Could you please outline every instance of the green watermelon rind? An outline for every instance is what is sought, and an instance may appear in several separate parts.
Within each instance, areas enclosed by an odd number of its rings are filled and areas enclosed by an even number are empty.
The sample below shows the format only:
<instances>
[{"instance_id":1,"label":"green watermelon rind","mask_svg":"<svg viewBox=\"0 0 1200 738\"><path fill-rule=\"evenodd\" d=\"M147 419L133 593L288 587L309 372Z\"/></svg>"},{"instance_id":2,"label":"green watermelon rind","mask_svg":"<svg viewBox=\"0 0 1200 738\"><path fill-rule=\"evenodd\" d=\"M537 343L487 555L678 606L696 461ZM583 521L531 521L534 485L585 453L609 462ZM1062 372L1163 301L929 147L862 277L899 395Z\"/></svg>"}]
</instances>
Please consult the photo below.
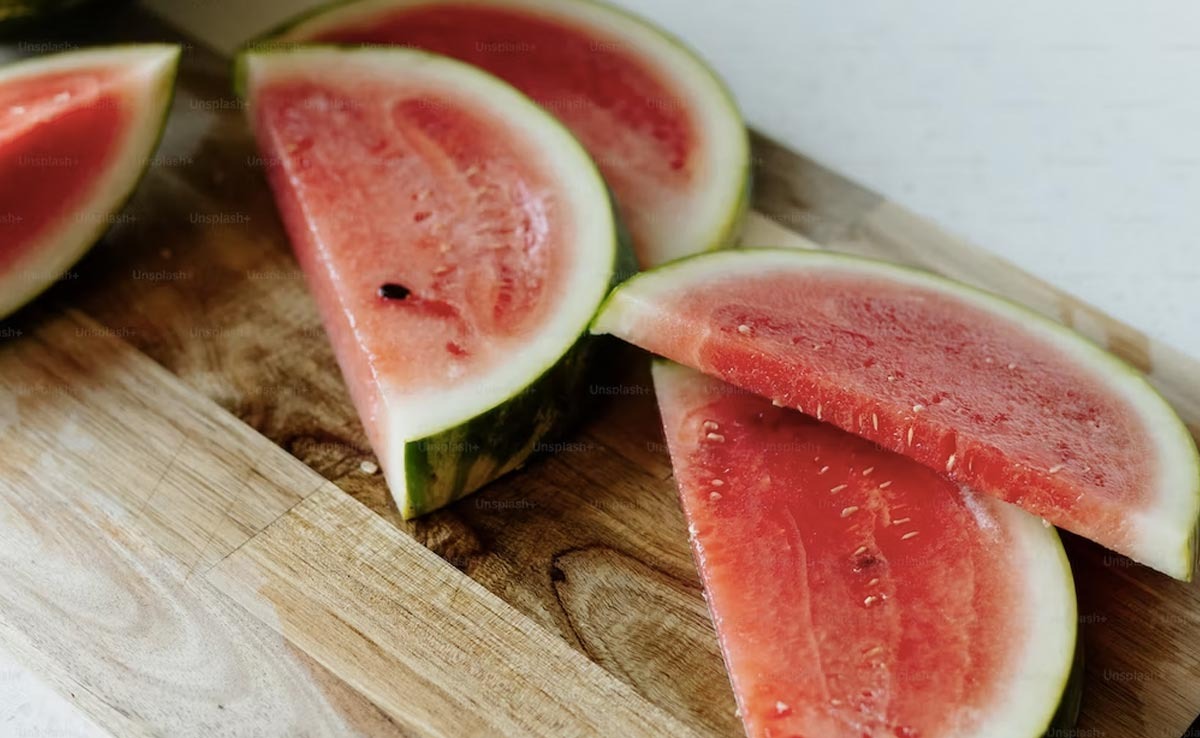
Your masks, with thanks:
<instances>
[{"instance_id":1,"label":"green watermelon rind","mask_svg":"<svg viewBox=\"0 0 1200 738\"><path fill-rule=\"evenodd\" d=\"M1061 738L1070 734L1071 730L1076 726L1081 709L1084 686L1084 668L1085 664L1084 645L1081 635L1077 634L1076 645L1071 668L1059 705L1045 733L1042 738Z\"/></svg>"},{"instance_id":2,"label":"green watermelon rind","mask_svg":"<svg viewBox=\"0 0 1200 738\"><path fill-rule=\"evenodd\" d=\"M749 210L753 187L750 139L732 91L704 58L679 37L627 9L596 0L561 0L557 2L542 0L524 0L520 2L505 0L499 6L539 8L565 16L572 16L573 5L608 13L633 27L639 27L679 54L680 60L686 60L697 79L712 85L715 99L721 100L722 115L735 122L740 130L737 172L737 182L720 200L727 204L724 218L716 222L703 243L689 245L675 256L718 250L733 244L741 233L745 217ZM378 9L423 5L448 4L446 0L332 0L288 19L247 43L245 48L282 47L305 43L303 38L288 38L310 24L309 32L326 30L334 24L319 23L358 5L374 5Z\"/></svg>"},{"instance_id":3,"label":"green watermelon rind","mask_svg":"<svg viewBox=\"0 0 1200 738\"><path fill-rule=\"evenodd\" d=\"M872 271L884 277L910 279L943 293L955 295L981 308L1008 317L1076 354L1091 370L1120 386L1139 413L1161 422L1148 425L1174 462L1168 470L1186 489L1163 485L1159 492L1170 493L1166 500L1184 508L1163 517L1165 521L1189 520L1187 530L1173 530L1172 538L1180 540L1135 560L1175 578L1190 582L1195 570L1200 522L1200 452L1185 423L1141 372L1069 328L1017 302L925 270L844 253L787 248L754 247L703 253L677 259L651 270L636 274L608 295L590 329L595 334L613 333L612 327L620 323L623 312L621 303L631 294L671 284L685 272L699 272L702 261L705 274L723 273L741 266L753 266L756 257L794 261L821 262ZM1161 530L1158 536L1144 535L1138 540L1149 548L1161 538Z\"/></svg>"},{"instance_id":4,"label":"green watermelon rind","mask_svg":"<svg viewBox=\"0 0 1200 738\"><path fill-rule=\"evenodd\" d=\"M98 199L111 199L112 205L101 212L94 213L96 226L70 244L55 243L53 250L65 254L56 267L45 271L42 279L30 281L26 289L10 291L0 299L0 319L7 318L35 299L52 286L100 240L109 229L111 216L122 211L132 198L149 168L154 153L162 139L173 102L181 47L175 44L145 43L90 47L20 60L0 67L0 86L12 75L57 61L64 61L76 56L81 59L96 58L107 53L160 51L171 52L171 60L156 81L158 88L152 96L161 110L147 145L136 151L122 151L120 166L139 168L123 192L115 196L104 193L95 194L80 210L86 209ZM0 285L4 276L0 275Z\"/></svg>"},{"instance_id":5,"label":"green watermelon rind","mask_svg":"<svg viewBox=\"0 0 1200 738\"><path fill-rule=\"evenodd\" d=\"M536 116L562 135L562 145L575 149L580 166L579 177L593 180L603 194L604 219L612 224L611 261L605 286L573 343L541 368L530 373L535 378L519 390L497 398L494 404L465 419L417 438L391 442L402 445L402 462L384 463L393 503L406 520L437 510L520 466L540 451L548 450L578 419L587 402L584 386L596 350L611 339L589 335L587 326L610 289L636 269L630 243L617 215L614 200L595 164L575 138L554 117L505 82L484 71L454 59L418 50L322 44L271 46L250 46L234 60L234 89L240 98L247 99L247 62L251 55L300 53L320 48L342 54L393 54L424 58L426 62L447 65L503 90L519 105L523 115ZM386 455L383 449L376 449L382 460Z\"/></svg>"},{"instance_id":6,"label":"green watermelon rind","mask_svg":"<svg viewBox=\"0 0 1200 738\"><path fill-rule=\"evenodd\" d=\"M469 494L487 482L520 468L531 458L552 451L554 443L565 436L579 421L594 398L581 391L595 372L595 356L610 341L610 337L583 334L561 359L530 384L506 401L455 427L406 444L404 455L407 494L403 503L397 501L397 509L405 519L414 518L445 506ZM618 243L610 289L636 268L627 235L618 225ZM481 462L485 465L481 471L476 468Z\"/></svg>"},{"instance_id":7,"label":"green watermelon rind","mask_svg":"<svg viewBox=\"0 0 1200 738\"><path fill-rule=\"evenodd\" d=\"M1064 601L1069 611L1070 641L1072 646L1062 679L1058 702L1048 720L1048 724L1041 735L1045 738L1053 738L1064 735L1073 729L1078 720L1084 687L1084 643L1079 627L1078 605L1072 569L1060 536L1055 528L1046 525L1035 517L1008 503L998 503L1025 517L1034 533L1039 526L1052 538L1059 568L1062 573L1062 586ZM1044 601L1034 601L1029 604L1032 617L1037 617L1051 604ZM1055 656L1040 649L1036 655L1043 657ZM1034 563L1043 571L1049 567L1039 561Z\"/></svg>"}]
</instances>

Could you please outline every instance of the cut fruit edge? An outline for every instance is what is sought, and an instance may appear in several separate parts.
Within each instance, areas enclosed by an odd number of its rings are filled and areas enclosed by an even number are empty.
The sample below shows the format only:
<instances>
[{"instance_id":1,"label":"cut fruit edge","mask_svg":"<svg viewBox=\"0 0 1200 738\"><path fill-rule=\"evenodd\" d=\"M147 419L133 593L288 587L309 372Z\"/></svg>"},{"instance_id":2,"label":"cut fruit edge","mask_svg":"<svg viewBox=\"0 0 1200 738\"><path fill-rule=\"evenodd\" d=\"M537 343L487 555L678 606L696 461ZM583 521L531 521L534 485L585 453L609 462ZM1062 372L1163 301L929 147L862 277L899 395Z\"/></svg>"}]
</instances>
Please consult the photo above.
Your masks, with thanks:
<instances>
[{"instance_id":1,"label":"cut fruit edge","mask_svg":"<svg viewBox=\"0 0 1200 738\"><path fill-rule=\"evenodd\" d=\"M1057 532L1032 515L1011 504L959 486L970 507L1006 533L1016 544L1009 558L998 564L1023 574L1030 629L1029 639L1024 643L1007 692L995 700L991 714L983 718L974 735L980 738L1037 738L1049 730L1071 728L1077 717L1082 686L1082 642L1079 638L1075 587L1070 565ZM678 435L671 422L701 409L694 406L699 381L722 382L668 360L656 359L652 364L653 381L669 446ZM706 598L714 624L722 622L711 598ZM704 404L721 393L707 387L700 391L705 397ZM720 640L724 657L729 664L723 635ZM676 449L672 447L672 466L676 464ZM676 484L681 483L676 469ZM703 571L699 557L696 565Z\"/></svg>"},{"instance_id":2,"label":"cut fruit edge","mask_svg":"<svg viewBox=\"0 0 1200 738\"><path fill-rule=\"evenodd\" d=\"M570 133L543 109L503 81L458 60L413 49L308 45L271 49L248 49L237 58L235 84L252 117L256 90L276 79L317 71L325 80L342 70L352 75L377 74L394 81L400 74L419 75L445 89L451 89L520 123L519 128L538 144L564 192L575 221L566 245L576 254L562 306L519 355L491 373L473 378L471 384L437 392L409 392L386 386L378 376L381 407L387 418L377 451L397 507L406 519L436 509L521 465L542 441L571 420L561 417L566 385L578 390L587 369L579 358L594 342L587 329L602 302L632 260L622 239L611 197L594 163ZM480 466L489 449L469 438L505 439L503 444L489 443L492 448L505 447L507 452ZM510 438L515 427L525 431Z\"/></svg>"},{"instance_id":3,"label":"cut fruit edge","mask_svg":"<svg viewBox=\"0 0 1200 738\"><path fill-rule=\"evenodd\" d=\"M128 88L133 93L128 97L135 106L131 121L109 167L97 179L83 205L76 209L78 216L65 226L45 232L27 247L7 275L0 275L0 318L7 316L47 289L74 265L108 229L110 216L119 211L132 195L148 167L164 131L174 92L174 83L181 49L178 45L149 43L81 49L18 61L0 68L0 86L18 79L105 66L122 67L127 72L109 84Z\"/></svg>"},{"instance_id":4,"label":"cut fruit edge","mask_svg":"<svg viewBox=\"0 0 1200 738\"><path fill-rule=\"evenodd\" d=\"M592 0L492 0L465 4L448 0L335 0L291 19L246 45L250 48L302 43L324 32L361 23L382 12L426 6L451 5L524 10L613 37L652 62L654 70L667 76L669 89L682 91L697 125L703 129L703 159L711 169L699 178L709 184L699 195L693 196L687 212L674 221L687 224L689 230L671 233L668 245L638 256L645 266L653 266L696 253L724 248L736 240L749 207L751 192L751 157L749 135L731 90L698 53L676 36L625 9Z\"/></svg>"},{"instance_id":5,"label":"cut fruit edge","mask_svg":"<svg viewBox=\"0 0 1200 738\"><path fill-rule=\"evenodd\" d=\"M1191 580L1195 564L1197 527L1200 516L1200 455L1185 424L1142 374L1070 329L1008 299L924 271L872 259L822 251L758 248L721 251L688 257L634 276L618 287L605 302L591 329L595 333L609 333L646 348L640 337L643 317L655 314L658 301L708 281L792 270L814 271L826 268L891 280L949 295L1019 326L1024 331L1055 346L1105 387L1123 397L1136 412L1159 453L1157 461L1161 470L1153 504L1132 514L1131 522L1137 544L1133 550L1120 552L1146 565L1181 580ZM688 366L699 363L696 356L667 356Z\"/></svg>"}]
</instances>

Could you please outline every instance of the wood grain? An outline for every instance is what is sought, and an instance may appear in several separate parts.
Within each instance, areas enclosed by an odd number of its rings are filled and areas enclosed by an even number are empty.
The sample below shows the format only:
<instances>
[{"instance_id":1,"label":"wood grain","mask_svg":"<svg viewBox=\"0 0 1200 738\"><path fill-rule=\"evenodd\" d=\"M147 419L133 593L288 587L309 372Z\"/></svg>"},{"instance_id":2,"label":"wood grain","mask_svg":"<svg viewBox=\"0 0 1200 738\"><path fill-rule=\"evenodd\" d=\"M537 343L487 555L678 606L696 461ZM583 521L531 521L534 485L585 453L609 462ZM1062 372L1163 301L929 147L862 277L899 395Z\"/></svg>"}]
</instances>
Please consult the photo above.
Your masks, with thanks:
<instances>
[{"instance_id":1,"label":"wood grain","mask_svg":"<svg viewBox=\"0 0 1200 738\"><path fill-rule=\"evenodd\" d=\"M175 492L148 494L165 468L171 486L194 484L206 457L179 440L204 437L201 432L158 432L143 440L156 462L127 471L139 492L118 505L147 539L172 555L184 572L199 571L280 632L329 673L371 698L396 729L438 732L431 716L454 704L471 726L523 727L517 712L479 717L455 688L435 695L427 707L404 705L379 673L386 663L398 671L397 684L417 685L428 672L396 650L411 634L382 635L388 623L405 621L405 608L360 612L361 599L378 598L381 576L369 578L339 558L316 560L330 551L354 561L385 555L423 570L434 563L410 545L409 535L476 582L439 589L443 572L423 574L431 601L413 607L450 607L494 594L638 694L624 694L630 705L663 716L655 722L704 735L739 735L739 726L689 553L643 358L633 351L615 351L613 372L590 388L598 412L573 438L509 477L440 513L406 524L391 510L381 475L360 471L370 452L274 212L256 152L228 86L227 60L196 47L185 54L179 93L159 158L120 225L47 301L73 304L178 377L186 391L209 398L372 510L374 518L338 499L331 488L284 483L273 468L251 490L264 501L247 506L235 486L271 454L253 434L234 436L210 499ZM756 136L757 210L746 240L831 248L916 264L1007 295L1075 327L1146 371L1194 428L1200 428L1196 363L805 159ZM1088 653L1084 713L1078 734L1118 738L1176 738L1200 709L1200 597L1196 591L1068 536ZM134 9L95 29L99 39L168 38L166 30ZM369 544L370 552L326 537L330 528L352 523ZM338 602L328 591L343 579L362 596ZM272 524L270 512L306 500ZM250 538L228 561L218 552ZM375 648L361 670L354 663L366 648Z\"/></svg>"},{"instance_id":2,"label":"wood grain","mask_svg":"<svg viewBox=\"0 0 1200 738\"><path fill-rule=\"evenodd\" d=\"M0 639L115 735L299 735L548 736L693 735L689 730L594 664L216 406L187 390L176 379L101 326L76 313L26 316L27 334L4 343L0 361L0 514Z\"/></svg>"},{"instance_id":3,"label":"wood grain","mask_svg":"<svg viewBox=\"0 0 1200 738\"><path fill-rule=\"evenodd\" d=\"M631 690L543 629L514 613L512 609L337 489L325 488L293 509L288 515L217 566L212 576L219 586L310 654L356 686L395 721L419 735L446 736L693 735L690 731L632 694Z\"/></svg>"},{"instance_id":4,"label":"wood grain","mask_svg":"<svg viewBox=\"0 0 1200 738\"><path fill-rule=\"evenodd\" d=\"M206 551L229 553L323 481L273 448L245 426L179 387L162 369L114 339L103 327L79 317L39 321L27 336L5 342L0 358L0 498L0 639L115 735L291 734L317 736L398 734L373 705L222 595L198 573Z\"/></svg>"}]
</instances>

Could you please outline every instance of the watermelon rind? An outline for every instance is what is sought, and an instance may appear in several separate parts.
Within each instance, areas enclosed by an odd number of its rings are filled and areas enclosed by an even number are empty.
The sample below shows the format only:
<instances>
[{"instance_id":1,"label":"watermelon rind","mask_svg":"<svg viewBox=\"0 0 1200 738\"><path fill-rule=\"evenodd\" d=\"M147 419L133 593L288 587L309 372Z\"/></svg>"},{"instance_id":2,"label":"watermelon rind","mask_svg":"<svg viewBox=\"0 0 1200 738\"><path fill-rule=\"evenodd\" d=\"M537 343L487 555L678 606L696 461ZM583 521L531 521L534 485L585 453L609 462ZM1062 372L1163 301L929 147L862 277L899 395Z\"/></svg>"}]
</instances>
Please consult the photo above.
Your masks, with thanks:
<instances>
[{"instance_id":1,"label":"watermelon rind","mask_svg":"<svg viewBox=\"0 0 1200 738\"><path fill-rule=\"evenodd\" d=\"M555 442L573 429L597 399L584 391L603 369L602 355L612 340L610 336L594 336L585 334L552 366L518 393L469 421L406 444L404 469L406 496L392 498L403 518L409 519L431 512L469 494L488 482L523 466L530 458L552 452ZM632 246L613 209L618 243L609 289L614 288L627 275L636 270Z\"/></svg>"},{"instance_id":2,"label":"watermelon rind","mask_svg":"<svg viewBox=\"0 0 1200 738\"><path fill-rule=\"evenodd\" d=\"M751 156L749 136L732 92L702 57L679 38L628 10L594 0L468 0L468 4L527 11L600 32L636 49L645 59L652 60L671 88L684 92L699 124L706 127L707 159L716 165L703 179L708 184L701 196L695 197L686 214L672 219L671 228L650 244L642 244L638 256L644 266L652 266L698 252L715 250L731 245L740 233L751 198ZM382 12L411 7L439 5L464 6L463 0L335 0L294 17L248 44L248 48L267 48L305 42L325 31L360 22Z\"/></svg>"},{"instance_id":3,"label":"watermelon rind","mask_svg":"<svg viewBox=\"0 0 1200 738\"><path fill-rule=\"evenodd\" d=\"M417 398L380 386L388 418L382 448L376 447L397 509L408 519L440 508L523 464L533 455L548 449L575 420L586 403L586 384L595 351L605 342L588 334L587 327L610 289L634 269L632 253L617 218L612 198L594 163L570 133L548 113L506 83L474 67L449 58L412 49L307 45L248 49L235 62L235 90L248 101L248 114L253 115L255 84L275 73L293 74L345 64L384 65L372 68L396 74L432 74L442 85L453 86L500 111L536 141L568 185L579 221L569 246L577 250L578 264L569 276L575 288L544 332L530 337L528 347L492 375L478 378L470 387L452 387Z\"/></svg>"},{"instance_id":4,"label":"watermelon rind","mask_svg":"<svg viewBox=\"0 0 1200 738\"><path fill-rule=\"evenodd\" d=\"M1006 698L1000 694L991 706L991 722L975 734L981 738L1023 738L1027 736L1054 735L1056 731L1072 728L1077 720L1083 684L1083 647L1078 630L1077 600L1071 568L1057 531L1038 518L1011 504L989 499L997 515L1004 518L1003 528L1025 544L1024 561L1018 558L1021 552L1013 549L1011 558L997 565L1017 567L1028 587L1026 605L1029 626L1035 633L1025 646L1018 678ZM983 501L981 494L964 489L964 494L976 496L978 503Z\"/></svg>"},{"instance_id":5,"label":"watermelon rind","mask_svg":"<svg viewBox=\"0 0 1200 738\"><path fill-rule=\"evenodd\" d=\"M22 60L0 68L0 86L17 79L61 71L84 70L91 66L120 65L145 80L143 94L136 96L138 108L121 150L114 155L114 162L92 186L92 194L76 211L65 227L43 234L8 274L0 274L0 318L10 315L48 288L72 267L108 229L114 214L120 211L133 194L147 169L165 128L173 97L180 47L172 44L132 44L88 48Z\"/></svg>"},{"instance_id":6,"label":"watermelon rind","mask_svg":"<svg viewBox=\"0 0 1200 738\"><path fill-rule=\"evenodd\" d=\"M1061 700L1048 728L1044 734L1044 738L1053 738L1065 735L1077 724L1081 709L1084 687L1084 667L1085 663L1084 648L1084 642L1081 634L1077 634L1073 661L1067 682Z\"/></svg>"},{"instance_id":7,"label":"watermelon rind","mask_svg":"<svg viewBox=\"0 0 1200 738\"><path fill-rule=\"evenodd\" d=\"M618 287L605 302L591 329L593 333L627 336L635 329L639 314L653 306L658 295L674 294L692 284L716 278L784 271L834 269L841 273L849 271L942 292L1003 318L1053 345L1105 383L1108 389L1124 397L1141 418L1157 449L1160 474L1154 504L1130 513L1129 525L1135 533L1133 550L1121 551L1135 560L1180 580L1193 578L1198 520L1200 516L1200 455L1185 424L1141 373L1071 329L1003 297L924 271L877 260L831 252L780 248L754 248L722 251L686 257L634 276Z\"/></svg>"},{"instance_id":8,"label":"watermelon rind","mask_svg":"<svg viewBox=\"0 0 1200 738\"><path fill-rule=\"evenodd\" d=\"M1057 530L1015 506L960 486L965 503L978 519L981 530L999 532L1009 544L1005 556L992 562L1011 571L1024 588L1013 595L1019 602L1011 608L1022 622L1008 624L1023 637L1005 643L1014 658L1007 681L994 685L995 691L985 706L970 711L971 725L950 733L981 738L1034 738L1058 735L1074 726L1078 715L1083 678L1082 642L1079 636L1077 604L1072 571ZM695 371L668 360L656 358L652 364L653 384L660 397L674 395L697 377ZM706 408L703 417L712 418L723 426L737 424ZM992 675L980 673L971 677L986 682ZM715 623L720 622L716 612L710 612ZM946 549L946 556L955 556L953 549ZM979 614L984 619L991 617L991 612ZM669 437L675 432L669 427L665 430ZM908 607L921 607L920 603L909 603Z\"/></svg>"}]
</instances>

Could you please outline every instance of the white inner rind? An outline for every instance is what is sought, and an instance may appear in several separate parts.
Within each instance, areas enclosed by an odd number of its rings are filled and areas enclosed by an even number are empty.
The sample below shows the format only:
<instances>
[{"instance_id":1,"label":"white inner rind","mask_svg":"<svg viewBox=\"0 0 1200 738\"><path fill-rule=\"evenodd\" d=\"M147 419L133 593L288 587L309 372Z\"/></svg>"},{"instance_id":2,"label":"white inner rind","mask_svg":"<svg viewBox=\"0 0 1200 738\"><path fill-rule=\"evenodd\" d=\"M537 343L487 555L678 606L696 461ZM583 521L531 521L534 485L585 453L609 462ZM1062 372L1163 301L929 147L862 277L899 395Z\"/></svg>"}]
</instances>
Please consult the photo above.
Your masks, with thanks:
<instances>
[{"instance_id":1,"label":"white inner rind","mask_svg":"<svg viewBox=\"0 0 1200 738\"><path fill-rule=\"evenodd\" d=\"M979 738L1028 738L1041 735L1046 731L1062 700L1072 670L1076 645L1078 615L1073 579L1069 564L1057 533L1038 518L1008 503L963 489L962 493L972 507L990 513L1000 534L1009 537L1008 560L996 564L1011 569L1027 586L1020 610L1028 615L1025 622L1027 636L1023 643L1012 644L1015 656L1013 670L1008 687L997 692L988 709L969 730L954 734L969 735Z\"/></svg>"},{"instance_id":2,"label":"white inner rind","mask_svg":"<svg viewBox=\"0 0 1200 738\"><path fill-rule=\"evenodd\" d=\"M472 102L474 111L487 110L535 143L541 160L531 164L548 173L572 220L573 229L558 246L573 252L561 289L561 305L548 312L549 320L534 334L529 335L520 353L465 382L433 391L412 392L388 384L388 377L376 376L384 411L387 443L385 466L391 488L401 498L405 489L405 444L454 428L511 399L554 366L587 330L588 325L606 295L616 267L618 241L611 200L599 172L579 143L553 118L515 89L474 67L443 57L400 48L344 49L317 46L281 52L251 53L244 57L243 71L249 104L253 110L256 91L273 79L318 72L323 80L341 74L355 80L368 74L393 83L402 79L432 90L447 89Z\"/></svg>"},{"instance_id":3,"label":"white inner rind","mask_svg":"<svg viewBox=\"0 0 1200 738\"><path fill-rule=\"evenodd\" d=\"M26 246L23 255L0 278L0 318L18 308L48 287L78 261L108 227L110 216L119 209L137 184L155 148L170 99L179 50L175 45L145 44L78 51L52 55L0 68L0 85L47 74L99 67L118 67L124 71L109 82L107 89L121 89L132 108L130 122L124 131L108 168L97 176L81 204L59 227L48 230Z\"/></svg>"},{"instance_id":4,"label":"white inner rind","mask_svg":"<svg viewBox=\"0 0 1200 738\"><path fill-rule=\"evenodd\" d=\"M693 153L697 167L692 190L677 202L679 211L654 219L652 243L643 244L643 263L659 264L700 251L724 246L732 237L738 208L743 199L749 172L749 145L746 131L732 96L704 62L678 40L630 14L602 4L585 1L545 0L470 0L477 5L519 9L594 31L599 35L613 39L648 62L672 93L678 94L689 113L699 141ZM327 29L349 26L390 9L445 4L444 0L361 0L301 20L278 37L280 41L309 39Z\"/></svg>"},{"instance_id":5,"label":"white inner rind","mask_svg":"<svg viewBox=\"0 0 1200 738\"><path fill-rule=\"evenodd\" d=\"M952 296L1006 320L1016 329L1053 345L1100 385L1125 399L1136 412L1158 456L1146 463L1153 466L1157 479L1151 491L1154 497L1140 510L1131 512L1134 548L1126 553L1138 561L1177 578L1190 578L1193 562L1193 535L1200 512L1200 459L1186 426L1141 374L1075 332L1028 309L991 294L918 270L841 254L790 249L747 249L711 253L691 258L633 277L614 292L593 325L593 333L609 333L636 342L644 320L658 314L662 298L702 288L707 283L754 276L820 271L870 275Z\"/></svg>"}]
</instances>

